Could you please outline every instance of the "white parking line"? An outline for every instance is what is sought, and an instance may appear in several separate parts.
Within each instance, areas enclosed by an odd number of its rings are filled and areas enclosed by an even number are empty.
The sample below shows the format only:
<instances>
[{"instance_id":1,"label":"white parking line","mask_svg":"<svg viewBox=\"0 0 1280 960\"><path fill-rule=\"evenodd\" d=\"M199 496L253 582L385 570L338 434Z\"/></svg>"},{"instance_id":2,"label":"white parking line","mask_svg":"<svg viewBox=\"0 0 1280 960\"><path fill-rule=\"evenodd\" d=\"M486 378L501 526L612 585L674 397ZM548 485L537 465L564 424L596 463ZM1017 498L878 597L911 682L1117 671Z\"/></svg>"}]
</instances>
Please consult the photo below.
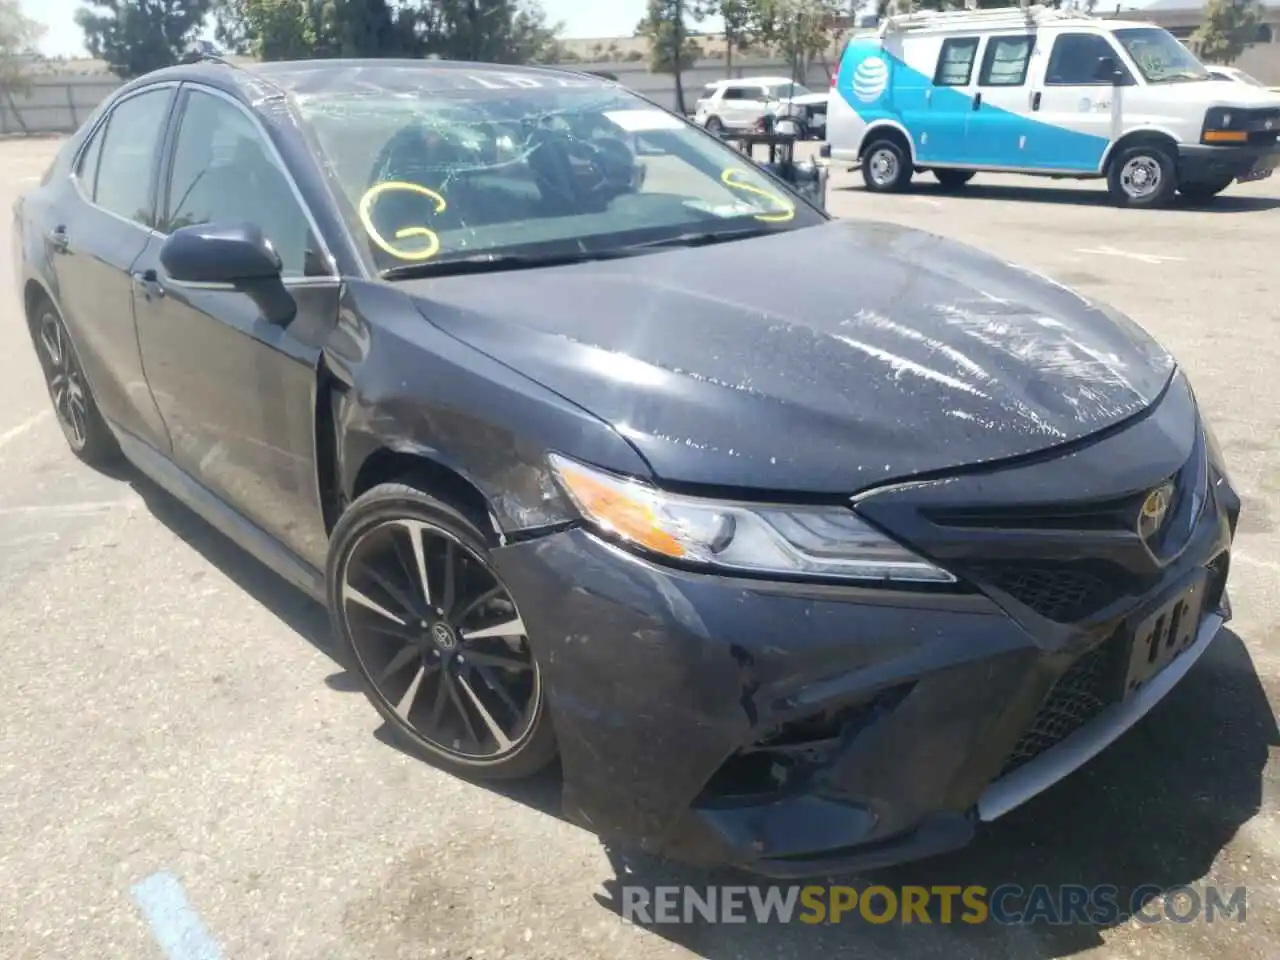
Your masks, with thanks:
<instances>
[{"instance_id":1,"label":"white parking line","mask_svg":"<svg viewBox=\"0 0 1280 960\"><path fill-rule=\"evenodd\" d=\"M1091 248L1077 248L1076 253L1125 258L1149 264L1160 264L1168 262L1183 262L1185 258L1123 250L1105 245Z\"/></svg>"},{"instance_id":2,"label":"white parking line","mask_svg":"<svg viewBox=\"0 0 1280 960\"><path fill-rule=\"evenodd\" d=\"M10 442L19 438L35 427L50 414L47 409L27 419L22 423L0 434L0 449Z\"/></svg>"}]
</instances>

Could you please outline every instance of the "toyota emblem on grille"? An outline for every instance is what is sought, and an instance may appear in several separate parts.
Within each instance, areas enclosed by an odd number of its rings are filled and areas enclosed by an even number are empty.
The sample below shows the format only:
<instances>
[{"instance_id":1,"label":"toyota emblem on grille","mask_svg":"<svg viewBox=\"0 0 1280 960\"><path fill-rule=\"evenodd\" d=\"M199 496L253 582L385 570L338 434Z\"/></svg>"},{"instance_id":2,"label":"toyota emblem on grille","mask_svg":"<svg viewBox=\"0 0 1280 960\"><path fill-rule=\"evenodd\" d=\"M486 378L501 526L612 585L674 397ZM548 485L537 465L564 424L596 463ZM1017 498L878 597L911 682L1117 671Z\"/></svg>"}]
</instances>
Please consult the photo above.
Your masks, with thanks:
<instances>
[{"instance_id":1,"label":"toyota emblem on grille","mask_svg":"<svg viewBox=\"0 0 1280 960\"><path fill-rule=\"evenodd\" d=\"M1149 491L1140 508L1138 523L1138 532L1144 541L1150 542L1162 529L1172 504L1174 489L1173 483L1169 482Z\"/></svg>"}]
</instances>

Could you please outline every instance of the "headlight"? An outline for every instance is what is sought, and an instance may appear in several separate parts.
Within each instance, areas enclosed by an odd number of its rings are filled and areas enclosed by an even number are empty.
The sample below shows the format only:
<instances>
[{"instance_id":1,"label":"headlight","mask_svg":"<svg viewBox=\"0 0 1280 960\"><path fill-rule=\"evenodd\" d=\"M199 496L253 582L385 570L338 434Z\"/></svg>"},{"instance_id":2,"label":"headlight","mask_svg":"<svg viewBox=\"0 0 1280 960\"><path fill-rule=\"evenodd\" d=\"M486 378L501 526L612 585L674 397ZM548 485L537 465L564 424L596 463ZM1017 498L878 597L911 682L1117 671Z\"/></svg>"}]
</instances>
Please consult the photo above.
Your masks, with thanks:
<instances>
[{"instance_id":1,"label":"headlight","mask_svg":"<svg viewBox=\"0 0 1280 960\"><path fill-rule=\"evenodd\" d=\"M583 516L601 531L653 554L698 566L751 573L879 581L954 583L955 578L877 531L847 507L810 507L722 502L667 493L649 485L593 469L554 454L549 460L560 482Z\"/></svg>"},{"instance_id":2,"label":"headlight","mask_svg":"<svg viewBox=\"0 0 1280 960\"><path fill-rule=\"evenodd\" d=\"M1241 122L1244 118L1238 111L1220 107L1207 110L1202 133L1202 143L1244 143L1248 141L1248 133Z\"/></svg>"}]
</instances>

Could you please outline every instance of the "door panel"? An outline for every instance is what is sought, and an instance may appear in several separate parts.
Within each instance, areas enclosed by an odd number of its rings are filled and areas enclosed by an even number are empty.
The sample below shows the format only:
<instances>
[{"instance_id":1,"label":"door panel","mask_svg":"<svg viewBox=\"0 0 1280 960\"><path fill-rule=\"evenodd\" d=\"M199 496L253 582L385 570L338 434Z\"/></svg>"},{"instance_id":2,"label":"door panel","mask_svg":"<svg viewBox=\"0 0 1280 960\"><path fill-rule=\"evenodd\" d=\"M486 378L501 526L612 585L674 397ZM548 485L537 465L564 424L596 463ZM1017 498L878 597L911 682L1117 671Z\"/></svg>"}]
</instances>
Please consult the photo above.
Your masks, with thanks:
<instances>
[{"instance_id":1,"label":"door panel","mask_svg":"<svg viewBox=\"0 0 1280 960\"><path fill-rule=\"evenodd\" d=\"M942 43L931 89L926 92L925 119L917 145L917 159L926 166L929 161L966 164L973 162L968 147L968 129L974 109L976 62L980 44L980 37L951 37Z\"/></svg>"},{"instance_id":2,"label":"door panel","mask_svg":"<svg viewBox=\"0 0 1280 960\"><path fill-rule=\"evenodd\" d=\"M136 336L130 270L152 235L152 176L175 87L164 87L144 92L122 101L113 109L85 149L47 237L59 301L98 406L105 417L165 452L169 447L167 434L146 382Z\"/></svg>"},{"instance_id":3,"label":"door panel","mask_svg":"<svg viewBox=\"0 0 1280 960\"><path fill-rule=\"evenodd\" d=\"M1098 169L1112 137L1113 106L1122 89L1109 81L1096 79L1097 58L1104 55L1114 57L1117 63L1123 64L1123 59L1103 33L1059 33L1055 38L1042 73L1033 89L1033 116L1039 123L1033 143L1029 145L1031 165L1039 169L1092 172Z\"/></svg>"},{"instance_id":4,"label":"door panel","mask_svg":"<svg viewBox=\"0 0 1280 960\"><path fill-rule=\"evenodd\" d=\"M323 567L326 541L316 477L315 440L315 389L320 352L319 343L304 343L289 330L330 330L337 318L338 284L293 286L299 314L286 329L266 322L251 297L236 291L184 287L167 279L159 262L160 240L155 240L137 263L139 274L155 270L156 282L137 286L139 332L149 380L173 440L173 460L195 479L311 564Z\"/></svg>"},{"instance_id":5,"label":"door panel","mask_svg":"<svg viewBox=\"0 0 1280 960\"><path fill-rule=\"evenodd\" d=\"M975 163L988 166L1014 168L1027 166L1034 133L1030 119L1031 101L1027 73L1035 41L1035 35L1019 33L1006 35L994 35L987 38L978 75L977 92L981 94L980 106L971 119L967 148Z\"/></svg>"},{"instance_id":6,"label":"door panel","mask_svg":"<svg viewBox=\"0 0 1280 960\"><path fill-rule=\"evenodd\" d=\"M235 289L180 285L167 276L161 262L162 237L153 238L134 267L138 334L149 383L173 440L173 457L180 467L306 561L323 566L327 541L316 480L315 425L317 371L322 344L337 320L339 281L304 276L322 260L305 211L259 126L238 104L214 93L188 87L165 181L162 230L210 223L259 225L281 254L286 282L297 304L298 314L287 327L267 322L253 299Z\"/></svg>"}]
</instances>

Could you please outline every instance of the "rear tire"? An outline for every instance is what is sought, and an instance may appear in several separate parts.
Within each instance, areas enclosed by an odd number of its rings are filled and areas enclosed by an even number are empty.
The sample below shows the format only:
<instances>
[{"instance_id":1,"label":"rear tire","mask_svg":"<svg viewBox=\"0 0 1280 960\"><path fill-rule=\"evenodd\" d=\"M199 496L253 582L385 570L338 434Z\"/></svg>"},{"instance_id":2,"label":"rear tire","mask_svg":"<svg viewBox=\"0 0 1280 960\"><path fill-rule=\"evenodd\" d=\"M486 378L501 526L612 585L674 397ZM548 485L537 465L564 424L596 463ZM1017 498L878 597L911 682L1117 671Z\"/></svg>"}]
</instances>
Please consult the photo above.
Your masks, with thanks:
<instances>
[{"instance_id":1,"label":"rear tire","mask_svg":"<svg viewBox=\"0 0 1280 960\"><path fill-rule=\"evenodd\" d=\"M1158 208L1168 206L1176 191L1176 163L1166 146L1154 143L1136 145L1122 150L1111 162L1108 174L1108 185L1110 194L1116 206L1136 208Z\"/></svg>"},{"instance_id":2,"label":"rear tire","mask_svg":"<svg viewBox=\"0 0 1280 960\"><path fill-rule=\"evenodd\" d=\"M40 299L30 317L32 338L54 409L56 419L72 452L89 466L100 469L112 466L120 460L121 452L116 439L101 414L66 326L55 307L46 299Z\"/></svg>"},{"instance_id":3,"label":"rear tire","mask_svg":"<svg viewBox=\"0 0 1280 960\"><path fill-rule=\"evenodd\" d=\"M864 151L861 163L861 169L866 189L872 192L899 192L905 189L909 183L913 174L912 162L906 151L896 140L886 138L873 142Z\"/></svg>"},{"instance_id":4,"label":"rear tire","mask_svg":"<svg viewBox=\"0 0 1280 960\"><path fill-rule=\"evenodd\" d=\"M515 601L491 562L489 539L467 514L407 483L384 483L359 496L340 518L331 537L326 579L327 599L335 637L344 660L357 675L365 694L401 744L414 754L456 774L477 779L506 780L527 777L539 772L555 758L557 751L543 679Z\"/></svg>"},{"instance_id":5,"label":"rear tire","mask_svg":"<svg viewBox=\"0 0 1280 960\"><path fill-rule=\"evenodd\" d=\"M1195 203L1200 202L1206 202L1214 198L1232 183L1233 179L1209 183L1185 183L1179 185L1178 191L1187 201Z\"/></svg>"},{"instance_id":6,"label":"rear tire","mask_svg":"<svg viewBox=\"0 0 1280 960\"><path fill-rule=\"evenodd\" d=\"M974 175L974 171L940 168L936 168L931 171L943 189L957 189L969 183Z\"/></svg>"}]
</instances>

